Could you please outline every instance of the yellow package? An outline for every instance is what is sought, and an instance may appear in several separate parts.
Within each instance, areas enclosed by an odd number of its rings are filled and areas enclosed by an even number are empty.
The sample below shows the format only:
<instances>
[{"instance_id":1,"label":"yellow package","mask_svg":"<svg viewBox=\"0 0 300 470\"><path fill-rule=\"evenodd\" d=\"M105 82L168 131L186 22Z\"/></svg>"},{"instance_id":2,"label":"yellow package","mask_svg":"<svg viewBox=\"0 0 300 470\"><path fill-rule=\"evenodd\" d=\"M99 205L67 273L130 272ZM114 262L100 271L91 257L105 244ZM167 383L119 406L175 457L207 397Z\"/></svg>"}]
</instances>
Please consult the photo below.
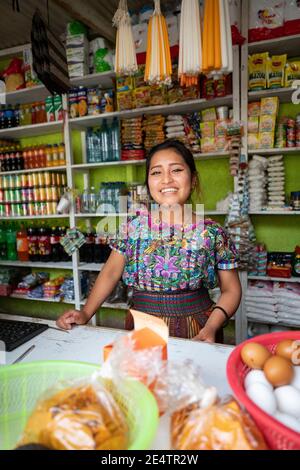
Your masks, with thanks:
<instances>
[{"instance_id":1,"label":"yellow package","mask_svg":"<svg viewBox=\"0 0 300 470\"><path fill-rule=\"evenodd\" d=\"M215 135L215 123L214 121L212 122L201 122L200 125L201 138L210 137L214 137Z\"/></svg>"},{"instance_id":2,"label":"yellow package","mask_svg":"<svg viewBox=\"0 0 300 470\"><path fill-rule=\"evenodd\" d=\"M276 115L268 115L268 114L260 117L259 131L260 133L269 132L275 132L276 120Z\"/></svg>"},{"instance_id":3,"label":"yellow package","mask_svg":"<svg viewBox=\"0 0 300 470\"><path fill-rule=\"evenodd\" d=\"M215 121L217 118L216 110L213 106L213 108L209 108L202 110L201 114L202 116L202 121L204 122Z\"/></svg>"},{"instance_id":4,"label":"yellow package","mask_svg":"<svg viewBox=\"0 0 300 470\"><path fill-rule=\"evenodd\" d=\"M263 133L259 133L259 140L260 148L263 149L270 149L274 148L274 141L275 133L273 132L261 132Z\"/></svg>"},{"instance_id":5,"label":"yellow package","mask_svg":"<svg viewBox=\"0 0 300 470\"><path fill-rule=\"evenodd\" d=\"M261 116L264 115L276 115L278 114L279 104L279 98L277 97L271 97L267 98L262 98L261 101Z\"/></svg>"},{"instance_id":6,"label":"yellow package","mask_svg":"<svg viewBox=\"0 0 300 470\"><path fill-rule=\"evenodd\" d=\"M300 80L300 60L291 60L286 64L285 73L285 87L292 87L293 82L296 80Z\"/></svg>"},{"instance_id":7,"label":"yellow package","mask_svg":"<svg viewBox=\"0 0 300 470\"><path fill-rule=\"evenodd\" d=\"M251 117L255 117L260 116L260 111L261 105L260 101L256 101L258 102L252 102L248 104L248 116Z\"/></svg>"},{"instance_id":8,"label":"yellow package","mask_svg":"<svg viewBox=\"0 0 300 470\"><path fill-rule=\"evenodd\" d=\"M258 133L254 134L248 134L248 149L250 150L254 150L259 149L260 145L259 146L260 141L260 137Z\"/></svg>"},{"instance_id":9,"label":"yellow package","mask_svg":"<svg viewBox=\"0 0 300 470\"><path fill-rule=\"evenodd\" d=\"M267 85L267 65L269 57L268 51L267 53L262 53L256 54L249 56L248 61L249 86L249 91L253 91L262 90L266 89Z\"/></svg>"},{"instance_id":10,"label":"yellow package","mask_svg":"<svg viewBox=\"0 0 300 470\"><path fill-rule=\"evenodd\" d=\"M252 116L248 118L248 133L251 134L257 134L259 131L259 124L260 118L257 116Z\"/></svg>"},{"instance_id":11,"label":"yellow package","mask_svg":"<svg viewBox=\"0 0 300 470\"><path fill-rule=\"evenodd\" d=\"M215 138L207 137L206 138L202 138L200 139L201 147L201 152L204 153L210 153L216 151L216 145Z\"/></svg>"},{"instance_id":12,"label":"yellow package","mask_svg":"<svg viewBox=\"0 0 300 470\"><path fill-rule=\"evenodd\" d=\"M271 89L284 87L285 75L285 69L287 60L287 56L285 53L284 55L272 56L268 61L268 69L267 86Z\"/></svg>"}]
</instances>

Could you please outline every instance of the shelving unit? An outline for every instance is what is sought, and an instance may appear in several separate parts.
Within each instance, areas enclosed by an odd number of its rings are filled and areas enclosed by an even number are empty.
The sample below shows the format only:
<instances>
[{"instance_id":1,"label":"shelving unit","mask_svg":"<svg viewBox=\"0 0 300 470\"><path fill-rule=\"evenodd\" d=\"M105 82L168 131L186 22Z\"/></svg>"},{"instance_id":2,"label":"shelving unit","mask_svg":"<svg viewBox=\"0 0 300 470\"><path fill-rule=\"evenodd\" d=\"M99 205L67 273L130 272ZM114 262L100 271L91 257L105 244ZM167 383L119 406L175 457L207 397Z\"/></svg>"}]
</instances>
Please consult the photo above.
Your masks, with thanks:
<instances>
[{"instance_id":1,"label":"shelving unit","mask_svg":"<svg viewBox=\"0 0 300 470\"><path fill-rule=\"evenodd\" d=\"M13 175L23 174L34 173L38 172L38 173L42 172L51 171L66 171L66 166L61 166L46 167L29 169L27 169L14 171L0 172L0 176Z\"/></svg>"},{"instance_id":2,"label":"shelving unit","mask_svg":"<svg viewBox=\"0 0 300 470\"><path fill-rule=\"evenodd\" d=\"M270 156L273 155L291 155L300 154L300 148L261 149L251 150L248 149L247 135L248 113L248 102L256 101L266 97L278 96L281 104L292 103L292 95L296 90L293 88L281 88L274 90L265 90L252 92L248 92L248 56L255 53L268 52L272 55L277 55L281 53L287 53L288 57L294 57L299 56L299 50L300 34L295 36L283 37L270 40L251 43L245 42L241 49L241 119L245 125L242 153L248 157L254 155ZM247 318L247 314L245 302L243 297L239 311L236 324L236 337L239 343L247 338L248 334L248 320L258 323L261 323L255 319ZM248 276L245 271L240 274L243 292L246 292L249 280L262 280L292 282L299 282L298 278L283 279L258 276ZM285 210L281 210L252 212L248 215L259 216L281 216L296 217L300 215L300 211ZM242 0L242 35L248 39L248 8L250 0ZM262 319L261 322L267 324L269 322Z\"/></svg>"}]
</instances>

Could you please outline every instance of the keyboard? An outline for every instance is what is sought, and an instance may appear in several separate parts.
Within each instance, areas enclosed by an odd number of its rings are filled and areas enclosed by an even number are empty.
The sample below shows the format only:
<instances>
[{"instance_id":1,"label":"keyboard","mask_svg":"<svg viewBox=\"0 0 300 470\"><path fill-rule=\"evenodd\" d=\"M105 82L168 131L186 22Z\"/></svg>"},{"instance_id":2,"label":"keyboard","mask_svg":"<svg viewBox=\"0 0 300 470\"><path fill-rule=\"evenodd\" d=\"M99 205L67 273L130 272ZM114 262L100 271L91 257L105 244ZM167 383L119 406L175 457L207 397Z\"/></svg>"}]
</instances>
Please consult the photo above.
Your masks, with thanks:
<instances>
[{"instance_id":1,"label":"keyboard","mask_svg":"<svg viewBox=\"0 0 300 470\"><path fill-rule=\"evenodd\" d=\"M6 351L11 351L48 329L48 325L36 323L19 321L9 320L4 320L0 319L0 341L4 342L6 347Z\"/></svg>"}]
</instances>

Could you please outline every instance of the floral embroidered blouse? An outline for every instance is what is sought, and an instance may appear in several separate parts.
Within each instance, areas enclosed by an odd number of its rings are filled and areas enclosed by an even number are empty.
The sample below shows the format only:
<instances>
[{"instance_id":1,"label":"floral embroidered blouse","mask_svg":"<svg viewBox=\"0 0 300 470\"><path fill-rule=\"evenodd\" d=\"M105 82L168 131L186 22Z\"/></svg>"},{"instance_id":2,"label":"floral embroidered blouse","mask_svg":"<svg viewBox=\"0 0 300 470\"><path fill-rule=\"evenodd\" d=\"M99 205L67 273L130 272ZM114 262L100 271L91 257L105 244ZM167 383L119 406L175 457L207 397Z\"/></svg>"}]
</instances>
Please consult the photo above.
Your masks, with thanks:
<instances>
[{"instance_id":1,"label":"floral embroidered blouse","mask_svg":"<svg viewBox=\"0 0 300 470\"><path fill-rule=\"evenodd\" d=\"M232 270L238 267L237 251L223 227L209 218L198 223L185 226L183 231L181 227L155 223L146 211L136 216L129 218L127 224L123 224L117 239L111 240L110 247L125 256L126 263L122 278L125 284L138 290L169 292L183 290L193 290L203 287L210 289L217 287L218 283L217 270Z\"/></svg>"}]
</instances>

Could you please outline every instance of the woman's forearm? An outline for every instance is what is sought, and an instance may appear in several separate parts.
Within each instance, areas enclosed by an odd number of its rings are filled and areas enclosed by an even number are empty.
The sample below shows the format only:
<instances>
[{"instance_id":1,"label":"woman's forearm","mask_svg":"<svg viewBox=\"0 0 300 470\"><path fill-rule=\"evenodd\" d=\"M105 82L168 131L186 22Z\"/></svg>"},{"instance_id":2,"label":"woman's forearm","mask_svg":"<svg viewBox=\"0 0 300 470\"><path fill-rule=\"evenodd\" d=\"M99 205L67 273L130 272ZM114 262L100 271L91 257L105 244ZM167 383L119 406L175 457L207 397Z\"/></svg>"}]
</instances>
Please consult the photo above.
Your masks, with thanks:
<instances>
[{"instance_id":1,"label":"woman's forearm","mask_svg":"<svg viewBox=\"0 0 300 470\"><path fill-rule=\"evenodd\" d=\"M96 281L88 298L82 310L86 316L88 321L111 293L116 286L122 276L118 274L116 276L111 270L104 267L98 276Z\"/></svg>"},{"instance_id":2,"label":"woman's forearm","mask_svg":"<svg viewBox=\"0 0 300 470\"><path fill-rule=\"evenodd\" d=\"M241 295L240 297L240 292L224 291L221 295L218 300L216 304L224 309L227 313L229 317L232 317L235 313L239 306ZM224 313L219 309L215 309L210 316L205 326L212 328L216 331L220 329L223 325L226 320Z\"/></svg>"}]
</instances>

